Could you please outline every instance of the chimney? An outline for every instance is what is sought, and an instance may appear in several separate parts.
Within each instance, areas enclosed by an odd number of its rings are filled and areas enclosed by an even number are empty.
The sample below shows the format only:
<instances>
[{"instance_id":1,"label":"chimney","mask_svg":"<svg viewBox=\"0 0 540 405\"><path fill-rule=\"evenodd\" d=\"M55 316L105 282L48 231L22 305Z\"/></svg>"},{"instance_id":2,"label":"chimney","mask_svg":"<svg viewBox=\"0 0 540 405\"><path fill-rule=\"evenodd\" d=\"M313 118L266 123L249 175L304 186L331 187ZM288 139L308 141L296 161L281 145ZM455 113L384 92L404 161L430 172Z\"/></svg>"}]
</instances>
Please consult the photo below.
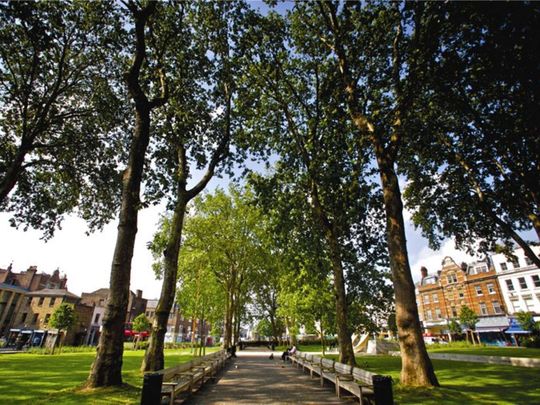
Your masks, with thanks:
<instances>
[{"instance_id":1,"label":"chimney","mask_svg":"<svg viewBox=\"0 0 540 405\"><path fill-rule=\"evenodd\" d=\"M426 278L428 275L428 271L426 267L422 266L420 270L421 272L422 279Z\"/></svg>"},{"instance_id":2,"label":"chimney","mask_svg":"<svg viewBox=\"0 0 540 405\"><path fill-rule=\"evenodd\" d=\"M461 265L461 269L463 272L467 272L468 265L466 264L468 263L462 262Z\"/></svg>"},{"instance_id":3,"label":"chimney","mask_svg":"<svg viewBox=\"0 0 540 405\"><path fill-rule=\"evenodd\" d=\"M136 291L136 297L140 299L142 298L142 292L143 294L142 290L138 289Z\"/></svg>"}]
</instances>

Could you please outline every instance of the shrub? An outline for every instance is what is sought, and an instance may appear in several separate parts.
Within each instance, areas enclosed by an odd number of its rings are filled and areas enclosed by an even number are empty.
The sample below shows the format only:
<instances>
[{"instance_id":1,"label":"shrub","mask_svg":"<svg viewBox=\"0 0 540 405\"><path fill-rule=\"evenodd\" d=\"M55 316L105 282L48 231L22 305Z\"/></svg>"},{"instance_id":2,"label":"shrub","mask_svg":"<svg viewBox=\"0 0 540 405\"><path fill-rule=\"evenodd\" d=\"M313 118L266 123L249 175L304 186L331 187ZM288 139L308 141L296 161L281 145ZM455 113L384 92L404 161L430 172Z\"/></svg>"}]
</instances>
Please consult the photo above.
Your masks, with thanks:
<instances>
[{"instance_id":1,"label":"shrub","mask_svg":"<svg viewBox=\"0 0 540 405\"><path fill-rule=\"evenodd\" d=\"M531 337L526 338L522 341L522 345L528 348L540 348L540 336L529 336Z\"/></svg>"}]
</instances>

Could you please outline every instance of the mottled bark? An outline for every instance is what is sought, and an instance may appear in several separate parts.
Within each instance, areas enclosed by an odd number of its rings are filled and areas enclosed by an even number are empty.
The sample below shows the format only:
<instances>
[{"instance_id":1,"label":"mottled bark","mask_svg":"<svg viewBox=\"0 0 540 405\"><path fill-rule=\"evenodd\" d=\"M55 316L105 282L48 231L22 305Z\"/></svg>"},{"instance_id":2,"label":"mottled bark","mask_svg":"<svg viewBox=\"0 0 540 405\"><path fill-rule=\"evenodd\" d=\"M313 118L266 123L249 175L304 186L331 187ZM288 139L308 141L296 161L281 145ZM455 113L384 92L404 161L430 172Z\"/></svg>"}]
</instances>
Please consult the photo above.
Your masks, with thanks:
<instances>
[{"instance_id":1,"label":"mottled bark","mask_svg":"<svg viewBox=\"0 0 540 405\"><path fill-rule=\"evenodd\" d=\"M414 386L439 386L438 381L436 377L423 340L416 301L415 289L409 265L404 226L402 200L397 176L392 163L387 160L378 148L377 158L382 186L387 222L387 237L390 260L390 265L395 293L396 319L402 363L400 382L405 385Z\"/></svg>"},{"instance_id":2,"label":"mottled bark","mask_svg":"<svg viewBox=\"0 0 540 405\"><path fill-rule=\"evenodd\" d=\"M378 133L372 121L362 112L358 87L351 73L347 51L342 41L349 26L343 29L337 15L337 4L326 1L319 1L318 5L328 28L333 34L332 49L337 59L339 72L341 76L343 90L352 122L362 135L368 137L375 151L382 185L387 224L387 238L396 304L396 319L402 360L401 383L405 385L418 386L439 386L426 350L422 335L416 302L414 284L409 266L403 217L403 208L400 190L394 166L402 135L400 115L411 97L404 97L401 93L399 70L400 56L397 50L401 29L400 25L396 32L396 39L393 44L393 77L398 103L393 132L385 144L385 137Z\"/></svg>"}]
</instances>

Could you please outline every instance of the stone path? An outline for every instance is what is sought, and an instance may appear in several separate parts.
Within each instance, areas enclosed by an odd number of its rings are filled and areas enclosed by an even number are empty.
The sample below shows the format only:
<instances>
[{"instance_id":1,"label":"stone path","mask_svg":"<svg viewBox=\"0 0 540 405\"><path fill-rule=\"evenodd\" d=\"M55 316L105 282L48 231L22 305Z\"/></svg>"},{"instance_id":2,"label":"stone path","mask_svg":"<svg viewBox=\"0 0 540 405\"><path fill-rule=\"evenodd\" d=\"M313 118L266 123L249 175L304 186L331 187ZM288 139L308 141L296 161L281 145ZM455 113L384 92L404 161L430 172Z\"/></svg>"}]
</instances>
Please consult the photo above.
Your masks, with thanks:
<instances>
[{"instance_id":1,"label":"stone path","mask_svg":"<svg viewBox=\"0 0 540 405\"><path fill-rule=\"evenodd\" d=\"M289 363L283 363L280 357L281 353L274 352L274 360L269 360L270 351L261 349L255 350L249 348L237 353L237 358L230 359L226 370L222 372L217 383L207 383L186 401L185 405L220 404L351 404L358 402L337 398L333 386L327 385L321 388L319 379L310 379L309 375L296 368Z\"/></svg>"}]
</instances>

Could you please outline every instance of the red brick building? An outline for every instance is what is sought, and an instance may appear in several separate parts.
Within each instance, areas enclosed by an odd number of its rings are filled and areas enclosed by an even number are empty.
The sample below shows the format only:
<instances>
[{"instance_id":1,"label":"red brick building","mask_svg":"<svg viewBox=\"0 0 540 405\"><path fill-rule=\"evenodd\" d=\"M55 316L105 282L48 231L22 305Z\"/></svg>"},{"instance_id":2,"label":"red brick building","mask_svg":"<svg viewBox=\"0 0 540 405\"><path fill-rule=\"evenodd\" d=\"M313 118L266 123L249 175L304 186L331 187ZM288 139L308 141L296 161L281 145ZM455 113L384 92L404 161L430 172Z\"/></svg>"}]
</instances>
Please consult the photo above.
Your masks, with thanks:
<instances>
[{"instance_id":1,"label":"red brick building","mask_svg":"<svg viewBox=\"0 0 540 405\"><path fill-rule=\"evenodd\" d=\"M443 335L448 333L448 324L450 320L458 318L462 306L466 305L474 311L480 318L478 326L480 332L484 323L489 326L491 331L504 328L505 318L504 302L498 282L495 270L485 262L457 265L451 257L445 257L442 262L442 268L435 273L430 275L424 266L421 270L421 280L416 287L416 298L420 317L426 334L437 335ZM500 328L497 323L501 323Z\"/></svg>"}]
</instances>

